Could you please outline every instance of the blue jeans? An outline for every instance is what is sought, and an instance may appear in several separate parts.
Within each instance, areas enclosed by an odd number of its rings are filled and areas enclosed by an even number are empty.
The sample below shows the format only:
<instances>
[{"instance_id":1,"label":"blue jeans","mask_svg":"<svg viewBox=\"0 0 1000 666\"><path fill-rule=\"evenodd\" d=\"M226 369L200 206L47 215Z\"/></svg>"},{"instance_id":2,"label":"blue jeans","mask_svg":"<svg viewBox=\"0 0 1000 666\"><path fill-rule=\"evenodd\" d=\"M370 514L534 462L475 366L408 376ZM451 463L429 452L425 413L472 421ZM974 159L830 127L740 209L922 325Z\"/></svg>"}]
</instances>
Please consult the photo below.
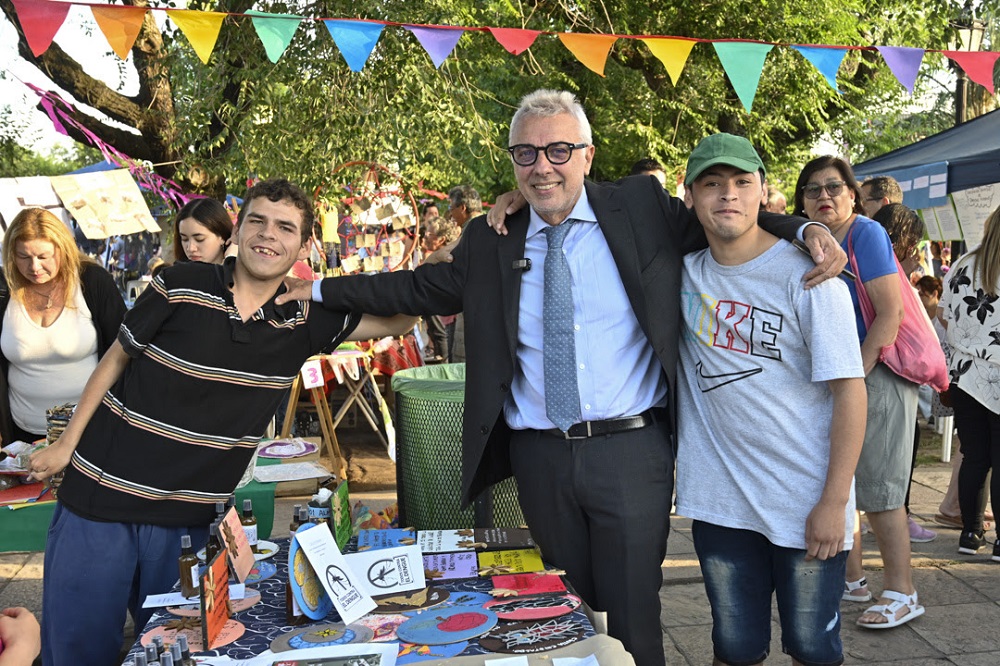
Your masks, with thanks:
<instances>
[{"instance_id":1,"label":"blue jeans","mask_svg":"<svg viewBox=\"0 0 1000 666\"><path fill-rule=\"evenodd\" d=\"M185 528L94 521L79 517L60 503L56 508L49 528L44 560L42 633L42 659L44 664L70 664L102 666L117 663L123 640L123 628L127 611L133 615L137 636L151 616L154 609L140 609L147 595L169 592L179 577L180 536L191 533L194 549L200 549L207 539L207 527Z\"/></svg>"},{"instance_id":2,"label":"blue jeans","mask_svg":"<svg viewBox=\"0 0 1000 666\"><path fill-rule=\"evenodd\" d=\"M757 664L768 656L770 642L772 594L776 593L781 626L783 651L806 666L836 666L843 662L839 609L844 583L847 552L843 551L832 559L805 561L805 550L775 546L763 535L753 531L728 528L696 520L693 524L694 544L700 561L713 618L712 634L715 656L720 661L731 666Z\"/></svg>"}]
</instances>

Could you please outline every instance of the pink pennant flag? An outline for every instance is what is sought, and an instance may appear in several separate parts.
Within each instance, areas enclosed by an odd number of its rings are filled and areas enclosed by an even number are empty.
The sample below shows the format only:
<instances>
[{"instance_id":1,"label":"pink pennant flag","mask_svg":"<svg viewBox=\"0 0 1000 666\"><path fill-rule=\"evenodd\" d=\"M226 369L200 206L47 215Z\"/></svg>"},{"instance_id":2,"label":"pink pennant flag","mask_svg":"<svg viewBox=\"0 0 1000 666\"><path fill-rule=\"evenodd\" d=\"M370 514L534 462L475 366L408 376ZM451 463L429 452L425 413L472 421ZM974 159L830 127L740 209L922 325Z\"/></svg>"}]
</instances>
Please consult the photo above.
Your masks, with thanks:
<instances>
[{"instance_id":1,"label":"pink pennant flag","mask_svg":"<svg viewBox=\"0 0 1000 666\"><path fill-rule=\"evenodd\" d=\"M617 38L613 35L574 33L559 33L558 37L565 47L583 64L592 71L603 77L607 58L610 50Z\"/></svg>"},{"instance_id":2,"label":"pink pennant flag","mask_svg":"<svg viewBox=\"0 0 1000 666\"><path fill-rule=\"evenodd\" d=\"M912 94L920 64L924 53L924 49L908 47L876 46L889 68L900 83Z\"/></svg>"},{"instance_id":3,"label":"pink pennant flag","mask_svg":"<svg viewBox=\"0 0 1000 666\"><path fill-rule=\"evenodd\" d=\"M65 20L71 4L62 2L52 2L45 0L13 0L18 19L29 46L36 57L45 52L51 44L55 35Z\"/></svg>"},{"instance_id":4,"label":"pink pennant flag","mask_svg":"<svg viewBox=\"0 0 1000 666\"><path fill-rule=\"evenodd\" d=\"M532 46L537 37L542 32L534 30L506 28L494 28L490 27L488 29L497 41L509 52L514 55L519 55Z\"/></svg>"},{"instance_id":5,"label":"pink pennant flag","mask_svg":"<svg viewBox=\"0 0 1000 666\"><path fill-rule=\"evenodd\" d=\"M994 79L993 75L995 63L1000 56L999 52L941 51L944 55L958 64L966 73L970 79L988 90L991 94L995 93Z\"/></svg>"},{"instance_id":6,"label":"pink pennant flag","mask_svg":"<svg viewBox=\"0 0 1000 666\"><path fill-rule=\"evenodd\" d=\"M406 25L405 29L413 33L430 57L436 68L440 68L441 64L453 50L464 33L464 28L433 27Z\"/></svg>"}]
</instances>

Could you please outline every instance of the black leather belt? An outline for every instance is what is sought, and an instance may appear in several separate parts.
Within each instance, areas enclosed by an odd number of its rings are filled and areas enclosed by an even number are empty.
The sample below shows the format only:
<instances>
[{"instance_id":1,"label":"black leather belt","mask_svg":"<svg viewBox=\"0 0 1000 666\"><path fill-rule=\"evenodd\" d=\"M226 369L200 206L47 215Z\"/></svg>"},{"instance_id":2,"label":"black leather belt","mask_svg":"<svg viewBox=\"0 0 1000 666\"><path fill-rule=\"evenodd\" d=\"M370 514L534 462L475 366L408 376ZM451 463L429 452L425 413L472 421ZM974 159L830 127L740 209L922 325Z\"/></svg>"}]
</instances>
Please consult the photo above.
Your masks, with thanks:
<instances>
[{"instance_id":1,"label":"black leather belt","mask_svg":"<svg viewBox=\"0 0 1000 666\"><path fill-rule=\"evenodd\" d=\"M665 418L665 408L653 408L635 416L583 422L575 424L565 432L556 428L544 430L545 434L569 440L576 439L584 439L597 436L612 434L644 428Z\"/></svg>"}]
</instances>

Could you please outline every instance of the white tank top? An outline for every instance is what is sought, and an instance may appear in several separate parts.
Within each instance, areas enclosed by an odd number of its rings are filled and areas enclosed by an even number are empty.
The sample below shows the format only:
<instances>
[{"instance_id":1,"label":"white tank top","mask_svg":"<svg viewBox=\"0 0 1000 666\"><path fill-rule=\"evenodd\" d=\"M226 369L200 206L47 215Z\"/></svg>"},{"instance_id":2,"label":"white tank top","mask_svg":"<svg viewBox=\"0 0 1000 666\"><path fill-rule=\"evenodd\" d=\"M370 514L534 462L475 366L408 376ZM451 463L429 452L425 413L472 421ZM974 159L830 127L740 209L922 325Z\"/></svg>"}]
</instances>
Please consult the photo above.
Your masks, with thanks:
<instances>
[{"instance_id":1,"label":"white tank top","mask_svg":"<svg viewBox=\"0 0 1000 666\"><path fill-rule=\"evenodd\" d=\"M66 307L49 327L43 327L31 320L22 303L12 297L4 315L3 329L0 335L0 349L9 363L8 378L10 407L13 419L17 426L31 433L42 434L46 432L45 411L55 406L78 401L85 385L97 364L97 335L91 313L78 286L73 296L74 308Z\"/></svg>"}]
</instances>

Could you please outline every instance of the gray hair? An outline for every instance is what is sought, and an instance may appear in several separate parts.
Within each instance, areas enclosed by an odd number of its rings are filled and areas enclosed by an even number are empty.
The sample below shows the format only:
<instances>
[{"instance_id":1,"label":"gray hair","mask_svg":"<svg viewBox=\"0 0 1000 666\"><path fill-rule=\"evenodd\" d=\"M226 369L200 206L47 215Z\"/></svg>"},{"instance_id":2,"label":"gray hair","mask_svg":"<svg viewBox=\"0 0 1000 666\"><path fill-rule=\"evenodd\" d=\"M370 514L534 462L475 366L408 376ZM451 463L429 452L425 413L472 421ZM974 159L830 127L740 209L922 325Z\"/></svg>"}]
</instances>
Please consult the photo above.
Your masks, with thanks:
<instances>
[{"instance_id":1,"label":"gray hair","mask_svg":"<svg viewBox=\"0 0 1000 666\"><path fill-rule=\"evenodd\" d=\"M583 108L574 95L567 91L559 91L548 89L540 89L524 96L512 119L510 127L510 135L514 135L516 129L522 120L529 116L544 117L550 117L562 114L570 114L576 118L580 127L582 141L589 145L593 143L591 128Z\"/></svg>"}]
</instances>

